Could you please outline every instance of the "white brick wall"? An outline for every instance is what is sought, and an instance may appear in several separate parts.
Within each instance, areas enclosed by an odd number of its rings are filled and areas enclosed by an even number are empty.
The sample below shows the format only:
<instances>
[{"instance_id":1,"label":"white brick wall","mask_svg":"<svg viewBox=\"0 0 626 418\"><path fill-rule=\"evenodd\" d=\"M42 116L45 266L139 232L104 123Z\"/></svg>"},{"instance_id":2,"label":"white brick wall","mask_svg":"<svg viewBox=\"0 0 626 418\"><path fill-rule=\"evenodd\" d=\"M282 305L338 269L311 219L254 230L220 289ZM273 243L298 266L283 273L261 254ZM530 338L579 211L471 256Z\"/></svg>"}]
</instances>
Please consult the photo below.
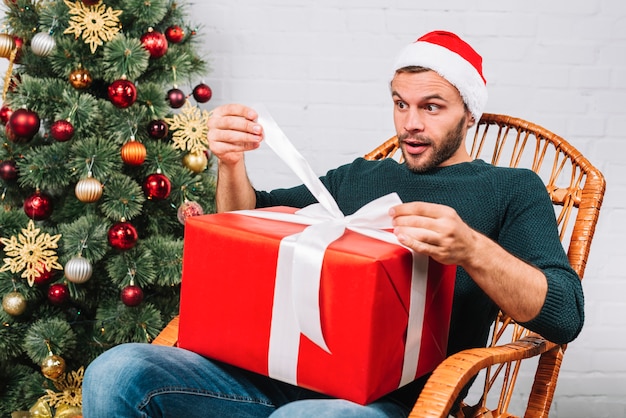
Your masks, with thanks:
<instances>
[{"instance_id":1,"label":"white brick wall","mask_svg":"<svg viewBox=\"0 0 626 418\"><path fill-rule=\"evenodd\" d=\"M622 242L626 232L626 26L626 4L621 0L572 0L497 2L484 0L427 2L408 0L349 0L341 2L326 0L213 0L194 5L196 19L203 24L205 48L214 68L206 80L214 88L213 106L226 102L265 103L283 129L319 174L366 152L393 133L388 85L390 61L399 49L419 35L433 29L453 30L466 38L482 53L491 96L486 110L526 118L561 134L586 154L607 176L608 189L584 283L587 300L587 323L580 337L571 344L565 357L551 417L626 417L626 274L620 263L626 253ZM258 188L294 185L298 180L265 148L248 155L250 177Z\"/></svg>"},{"instance_id":2,"label":"white brick wall","mask_svg":"<svg viewBox=\"0 0 626 418\"><path fill-rule=\"evenodd\" d=\"M609 185L584 282L587 301L587 323L580 337L570 345L564 361L551 417L626 417L626 274L621 264L626 253L623 242L626 230L626 4L621 0L566 0L510 2L450 0L430 3L412 0L211 0L194 3L192 11L214 71L204 79L213 87L214 96L208 107L228 102L265 103L283 129L319 175L366 152L394 133L388 89L390 63L397 50L420 35L434 29L453 30L469 40L483 56L490 95L487 111L514 115L531 120L567 138L604 172ZM259 189L293 185L298 181L265 147L248 156L250 177Z\"/></svg>"}]
</instances>

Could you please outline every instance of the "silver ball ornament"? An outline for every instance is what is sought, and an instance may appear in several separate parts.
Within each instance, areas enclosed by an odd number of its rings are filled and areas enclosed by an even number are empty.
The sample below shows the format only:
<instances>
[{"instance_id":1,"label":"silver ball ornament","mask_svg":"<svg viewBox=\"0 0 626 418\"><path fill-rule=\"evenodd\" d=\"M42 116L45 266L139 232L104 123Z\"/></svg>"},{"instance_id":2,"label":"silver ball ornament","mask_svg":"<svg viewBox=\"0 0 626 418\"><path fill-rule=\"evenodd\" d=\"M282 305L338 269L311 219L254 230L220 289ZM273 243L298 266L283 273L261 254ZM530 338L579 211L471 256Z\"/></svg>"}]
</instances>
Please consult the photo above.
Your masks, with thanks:
<instances>
[{"instance_id":1,"label":"silver ball ornament","mask_svg":"<svg viewBox=\"0 0 626 418\"><path fill-rule=\"evenodd\" d=\"M31 44L31 49L34 54L43 57L49 56L56 45L56 42L53 37L49 34L45 32L39 32L32 37Z\"/></svg>"},{"instance_id":2,"label":"silver ball ornament","mask_svg":"<svg viewBox=\"0 0 626 418\"><path fill-rule=\"evenodd\" d=\"M80 256L75 256L69 260L66 264L64 268L65 277L71 282L77 284L81 284L89 280L93 272L93 268L90 262L84 258Z\"/></svg>"}]
</instances>

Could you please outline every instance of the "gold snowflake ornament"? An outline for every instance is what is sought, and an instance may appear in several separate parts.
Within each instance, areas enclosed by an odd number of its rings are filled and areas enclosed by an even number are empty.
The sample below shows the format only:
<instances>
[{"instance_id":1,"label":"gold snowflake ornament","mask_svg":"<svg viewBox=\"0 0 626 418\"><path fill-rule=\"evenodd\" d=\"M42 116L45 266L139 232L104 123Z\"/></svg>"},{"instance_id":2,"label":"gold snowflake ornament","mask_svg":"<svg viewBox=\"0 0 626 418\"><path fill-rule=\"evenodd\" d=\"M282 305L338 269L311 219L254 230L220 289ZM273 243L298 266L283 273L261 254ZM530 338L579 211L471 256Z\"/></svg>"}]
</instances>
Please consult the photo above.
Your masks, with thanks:
<instances>
[{"instance_id":1,"label":"gold snowflake ornament","mask_svg":"<svg viewBox=\"0 0 626 418\"><path fill-rule=\"evenodd\" d=\"M0 272L9 271L16 273L22 271L21 277L27 279L30 287L32 287L36 278L39 277L43 268L50 271L54 269L62 270L63 268L58 262L58 258L55 249L58 248L58 241L62 235L51 236L46 233L40 234L41 230L35 227L33 220L30 220L26 229L22 229L22 233L18 237L13 236L9 239L0 237L0 241L5 245L4 252L8 257L4 259L4 265L0 268Z\"/></svg>"},{"instance_id":2,"label":"gold snowflake ornament","mask_svg":"<svg viewBox=\"0 0 626 418\"><path fill-rule=\"evenodd\" d=\"M178 115L165 119L168 124L171 131L173 132L172 137L174 144L174 148L193 153L199 153L203 152L207 149L208 143L207 137L208 133L208 126L209 112L205 111L201 111L198 107L192 106L188 100Z\"/></svg>"},{"instance_id":3,"label":"gold snowflake ornament","mask_svg":"<svg viewBox=\"0 0 626 418\"><path fill-rule=\"evenodd\" d=\"M103 45L104 41L110 41L120 32L120 22L119 17L123 12L120 10L114 10L102 3L92 6L86 6L82 0L74 2L64 0L64 3L68 6L71 17L68 28L64 32L64 34L74 34L77 39L82 36L86 43L90 44L91 53L94 54L99 46Z\"/></svg>"},{"instance_id":4,"label":"gold snowflake ornament","mask_svg":"<svg viewBox=\"0 0 626 418\"><path fill-rule=\"evenodd\" d=\"M58 391L56 392L49 389L46 390L47 394L41 398L52 406L68 405L73 406L82 406L82 385L84 374L84 367L80 367L78 370L67 373L62 377L53 381L54 385Z\"/></svg>"}]
</instances>

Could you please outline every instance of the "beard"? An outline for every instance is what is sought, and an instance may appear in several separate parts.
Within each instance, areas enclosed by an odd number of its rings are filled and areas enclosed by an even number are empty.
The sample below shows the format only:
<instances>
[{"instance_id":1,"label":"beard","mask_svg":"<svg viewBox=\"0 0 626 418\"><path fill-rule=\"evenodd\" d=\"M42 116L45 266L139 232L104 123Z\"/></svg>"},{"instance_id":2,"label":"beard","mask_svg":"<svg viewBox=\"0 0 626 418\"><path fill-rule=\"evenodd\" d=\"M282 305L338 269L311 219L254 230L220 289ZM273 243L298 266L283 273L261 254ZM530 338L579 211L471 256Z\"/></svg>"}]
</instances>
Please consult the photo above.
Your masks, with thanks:
<instances>
[{"instance_id":1,"label":"beard","mask_svg":"<svg viewBox=\"0 0 626 418\"><path fill-rule=\"evenodd\" d=\"M439 166L453 156L462 144L464 138L466 122L468 117L464 116L455 127L448 131L443 140L440 144L436 144L432 139L418 134L405 133L398 137L401 145L406 139L411 139L427 145L431 148L430 158L422 154L417 156L407 153L404 147L400 147L405 163L411 172L418 173L422 173L427 172Z\"/></svg>"}]
</instances>

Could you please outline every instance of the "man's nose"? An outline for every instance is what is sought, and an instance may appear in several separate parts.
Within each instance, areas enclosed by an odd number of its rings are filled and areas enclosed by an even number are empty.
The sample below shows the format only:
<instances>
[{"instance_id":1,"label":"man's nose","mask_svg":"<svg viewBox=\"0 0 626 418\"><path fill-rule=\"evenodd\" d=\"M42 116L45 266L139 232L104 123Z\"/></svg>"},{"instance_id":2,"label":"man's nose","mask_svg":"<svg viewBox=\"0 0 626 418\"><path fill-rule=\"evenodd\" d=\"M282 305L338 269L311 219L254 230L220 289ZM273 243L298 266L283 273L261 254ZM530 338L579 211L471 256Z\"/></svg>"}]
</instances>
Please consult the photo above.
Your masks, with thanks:
<instances>
[{"instance_id":1,"label":"man's nose","mask_svg":"<svg viewBox=\"0 0 626 418\"><path fill-rule=\"evenodd\" d=\"M405 131L409 132L413 132L417 131L420 132L424 130L424 119L420 113L419 109L412 109L407 113L405 121L404 126Z\"/></svg>"}]
</instances>

